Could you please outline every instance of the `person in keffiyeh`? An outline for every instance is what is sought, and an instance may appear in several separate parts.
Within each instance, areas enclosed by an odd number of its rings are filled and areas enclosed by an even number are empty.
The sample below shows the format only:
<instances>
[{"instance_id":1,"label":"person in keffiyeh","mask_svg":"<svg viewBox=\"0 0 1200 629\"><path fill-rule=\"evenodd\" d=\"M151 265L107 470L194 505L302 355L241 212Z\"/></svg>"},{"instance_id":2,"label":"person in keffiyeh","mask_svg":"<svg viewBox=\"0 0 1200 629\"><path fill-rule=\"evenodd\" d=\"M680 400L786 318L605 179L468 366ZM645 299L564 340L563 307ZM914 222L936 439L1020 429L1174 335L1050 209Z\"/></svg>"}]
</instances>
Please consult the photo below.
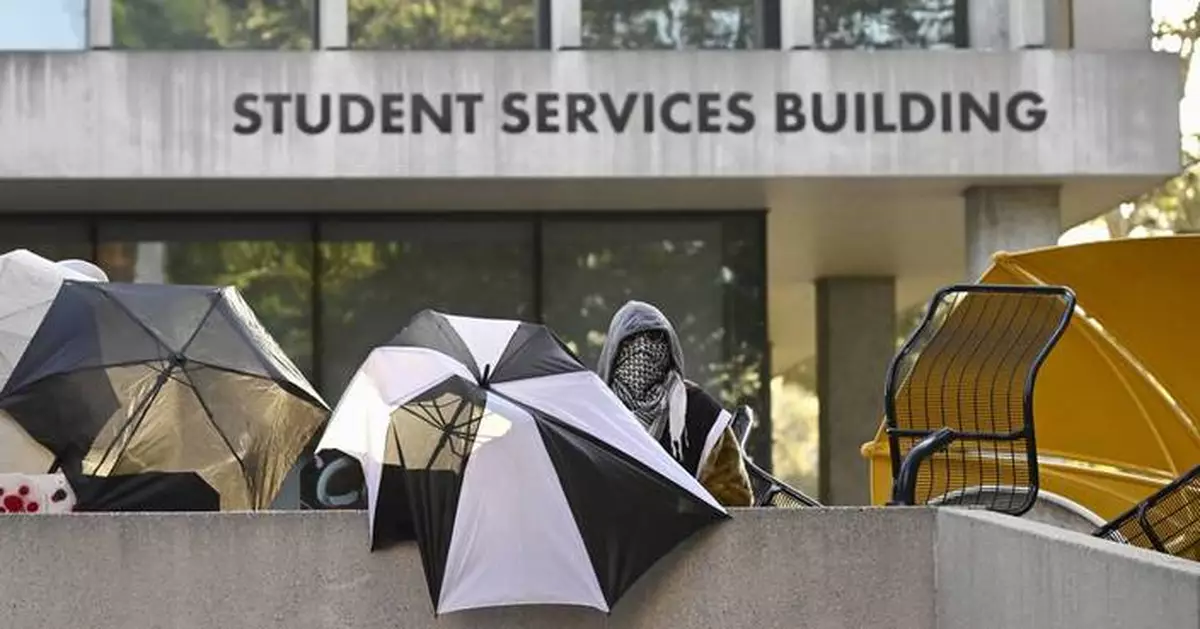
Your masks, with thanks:
<instances>
[{"instance_id":1,"label":"person in keffiyeh","mask_svg":"<svg viewBox=\"0 0 1200 629\"><path fill-rule=\"evenodd\" d=\"M598 374L627 408L631 410L645 428L688 472L692 474L725 506L751 506L753 494L740 447L730 427L732 416L718 401L694 383L685 379L683 353L676 333L670 322L656 307L641 301L629 301L614 315L600 356Z\"/></svg>"}]
</instances>

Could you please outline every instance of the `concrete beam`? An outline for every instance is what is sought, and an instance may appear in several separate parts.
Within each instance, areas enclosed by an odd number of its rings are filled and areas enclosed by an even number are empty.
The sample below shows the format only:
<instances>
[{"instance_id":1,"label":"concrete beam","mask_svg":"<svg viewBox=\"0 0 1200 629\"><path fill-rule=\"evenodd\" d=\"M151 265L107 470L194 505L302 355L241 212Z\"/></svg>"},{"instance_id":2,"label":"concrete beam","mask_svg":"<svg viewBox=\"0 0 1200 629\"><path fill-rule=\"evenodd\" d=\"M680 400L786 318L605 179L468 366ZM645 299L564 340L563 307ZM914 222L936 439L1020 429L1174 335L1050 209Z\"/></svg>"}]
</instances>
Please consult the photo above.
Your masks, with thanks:
<instances>
[{"instance_id":1,"label":"concrete beam","mask_svg":"<svg viewBox=\"0 0 1200 629\"><path fill-rule=\"evenodd\" d=\"M824 504L857 505L870 503L868 464L860 455L861 445L873 439L883 417L883 386L887 367L896 350L895 281L890 277L831 277L817 280L817 346L819 413L819 473L820 499Z\"/></svg>"}]
</instances>

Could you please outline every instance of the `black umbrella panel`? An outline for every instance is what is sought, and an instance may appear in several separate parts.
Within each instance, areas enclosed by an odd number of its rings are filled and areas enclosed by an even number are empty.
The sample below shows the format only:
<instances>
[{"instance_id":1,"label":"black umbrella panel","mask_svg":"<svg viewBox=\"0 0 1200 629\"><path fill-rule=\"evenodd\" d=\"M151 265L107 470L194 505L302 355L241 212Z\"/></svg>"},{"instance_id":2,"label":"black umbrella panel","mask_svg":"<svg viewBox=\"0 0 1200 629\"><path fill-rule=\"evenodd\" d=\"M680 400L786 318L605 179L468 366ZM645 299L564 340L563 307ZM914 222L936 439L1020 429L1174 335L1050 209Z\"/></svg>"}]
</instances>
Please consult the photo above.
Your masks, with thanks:
<instances>
[{"instance_id":1,"label":"black umbrella panel","mask_svg":"<svg viewBox=\"0 0 1200 629\"><path fill-rule=\"evenodd\" d=\"M513 321L466 318L426 311L420 314L388 345L372 351L337 407L317 449L342 451L360 460L366 481L373 545L414 538L420 547L431 598L438 613L480 607L539 603L582 605L607 611L653 563L695 532L728 516L718 502L650 437L607 387L545 327Z\"/></svg>"},{"instance_id":2,"label":"black umbrella panel","mask_svg":"<svg viewBox=\"0 0 1200 629\"><path fill-rule=\"evenodd\" d=\"M151 510L188 508L181 492L194 496L192 508L219 508L223 510L264 509L270 504L299 454L328 417L328 407L265 330L235 288L76 282L66 281L0 395L0 408L33 438L47 448L81 492L80 510Z\"/></svg>"}]
</instances>

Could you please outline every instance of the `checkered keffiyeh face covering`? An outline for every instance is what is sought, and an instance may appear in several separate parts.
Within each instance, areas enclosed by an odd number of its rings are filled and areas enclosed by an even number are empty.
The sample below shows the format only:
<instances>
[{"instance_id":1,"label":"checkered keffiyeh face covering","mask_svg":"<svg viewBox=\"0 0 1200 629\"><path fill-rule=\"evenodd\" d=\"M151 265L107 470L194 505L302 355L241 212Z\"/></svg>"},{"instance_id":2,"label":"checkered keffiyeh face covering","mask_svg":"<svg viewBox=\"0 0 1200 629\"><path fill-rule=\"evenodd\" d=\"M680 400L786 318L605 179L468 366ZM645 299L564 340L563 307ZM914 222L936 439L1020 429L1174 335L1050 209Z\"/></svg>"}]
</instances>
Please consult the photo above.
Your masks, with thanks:
<instances>
[{"instance_id":1,"label":"checkered keffiyeh face covering","mask_svg":"<svg viewBox=\"0 0 1200 629\"><path fill-rule=\"evenodd\" d=\"M613 375L613 384L618 390L618 396L626 403L641 406L656 399L664 394L667 377L672 367L669 342L664 332L652 331L634 335L624 341L620 346L617 353Z\"/></svg>"},{"instance_id":2,"label":"checkered keffiyeh face covering","mask_svg":"<svg viewBox=\"0 0 1200 629\"><path fill-rule=\"evenodd\" d=\"M629 336L618 348L610 385L623 404L632 411L652 437L658 441L667 429L670 435L670 454L681 461L683 450L688 441L686 433L686 391L682 375L674 363L668 334L661 331L649 331Z\"/></svg>"}]
</instances>

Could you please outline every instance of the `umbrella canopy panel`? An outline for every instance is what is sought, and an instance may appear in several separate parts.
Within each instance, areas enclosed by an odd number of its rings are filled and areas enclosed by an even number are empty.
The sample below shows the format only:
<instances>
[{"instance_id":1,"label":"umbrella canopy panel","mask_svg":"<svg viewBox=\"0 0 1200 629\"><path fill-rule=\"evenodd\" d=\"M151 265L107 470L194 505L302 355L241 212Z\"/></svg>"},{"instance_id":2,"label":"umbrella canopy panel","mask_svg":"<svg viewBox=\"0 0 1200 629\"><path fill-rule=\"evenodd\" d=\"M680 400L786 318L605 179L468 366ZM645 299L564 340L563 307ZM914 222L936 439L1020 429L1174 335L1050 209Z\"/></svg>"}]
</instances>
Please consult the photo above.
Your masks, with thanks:
<instances>
[{"instance_id":1,"label":"umbrella canopy panel","mask_svg":"<svg viewBox=\"0 0 1200 629\"><path fill-rule=\"evenodd\" d=\"M1076 292L1079 307L1073 324L1044 367L1036 410L1038 449L1061 457L1117 467L1169 481L1192 467L1200 458L1200 426L1195 419L1200 408L1200 374L1195 367L1195 357L1200 354L1200 339L1191 331L1200 310L1200 295L1185 289L1200 258L1200 237L1129 239L1000 255L982 280L989 283L1066 284Z\"/></svg>"},{"instance_id":2,"label":"umbrella canopy panel","mask_svg":"<svg viewBox=\"0 0 1200 629\"><path fill-rule=\"evenodd\" d=\"M69 279L87 281L89 277L23 249L19 249L0 255L0 389L3 388L37 330L64 280Z\"/></svg>"},{"instance_id":3,"label":"umbrella canopy panel","mask_svg":"<svg viewBox=\"0 0 1200 629\"><path fill-rule=\"evenodd\" d=\"M234 288L65 282L0 396L0 410L11 416L27 433L53 453L67 473L104 477L149 473L192 472L204 479L219 494L221 509L266 509L306 443L329 414L326 405L265 331Z\"/></svg>"},{"instance_id":4,"label":"umbrella canopy panel","mask_svg":"<svg viewBox=\"0 0 1200 629\"><path fill-rule=\"evenodd\" d=\"M695 531L727 516L709 493L658 446L596 376L588 371L546 327L517 322L475 319L423 312L389 345L373 351L352 382L330 422L319 448L340 450L358 458L363 465L370 502L373 541L376 545L416 538L421 548L430 593L438 612L490 606L541 603L574 604L606 610L660 557Z\"/></svg>"}]
</instances>

